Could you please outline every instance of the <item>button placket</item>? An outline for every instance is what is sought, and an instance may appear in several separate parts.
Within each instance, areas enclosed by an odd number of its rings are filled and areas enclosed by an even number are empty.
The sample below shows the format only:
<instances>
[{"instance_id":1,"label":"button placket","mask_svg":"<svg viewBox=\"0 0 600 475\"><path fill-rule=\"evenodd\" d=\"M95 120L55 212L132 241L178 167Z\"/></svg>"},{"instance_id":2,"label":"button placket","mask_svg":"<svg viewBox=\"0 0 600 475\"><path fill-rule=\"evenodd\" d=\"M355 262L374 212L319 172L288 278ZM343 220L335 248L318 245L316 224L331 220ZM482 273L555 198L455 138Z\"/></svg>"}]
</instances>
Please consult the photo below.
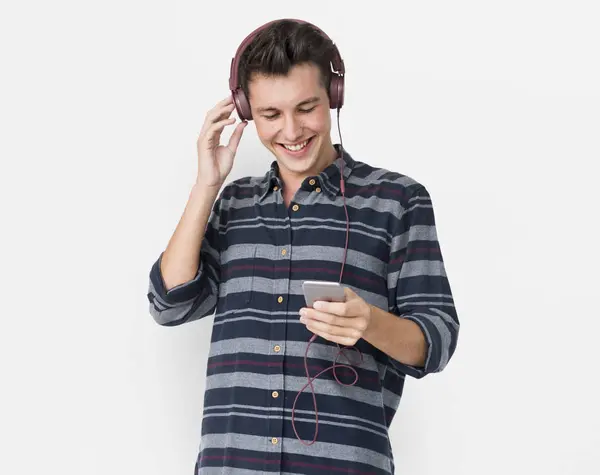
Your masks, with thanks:
<instances>
[{"instance_id":1,"label":"button placket","mask_svg":"<svg viewBox=\"0 0 600 475\"><path fill-rule=\"evenodd\" d=\"M271 374L269 378L270 382L270 387L267 395L269 407L283 414L284 400L285 342L287 330L286 315L289 302L289 271L291 252L291 222L290 217L283 202L278 199L278 206L281 211L285 221L285 227L281 228L276 235L275 246L273 258L277 270L274 274L273 291L273 308L275 321L271 323L271 343L270 354L271 362L278 365L282 370ZM282 452L283 417L269 418L267 438L271 451L278 454ZM300 208L294 202L291 208L296 211Z\"/></svg>"}]
</instances>

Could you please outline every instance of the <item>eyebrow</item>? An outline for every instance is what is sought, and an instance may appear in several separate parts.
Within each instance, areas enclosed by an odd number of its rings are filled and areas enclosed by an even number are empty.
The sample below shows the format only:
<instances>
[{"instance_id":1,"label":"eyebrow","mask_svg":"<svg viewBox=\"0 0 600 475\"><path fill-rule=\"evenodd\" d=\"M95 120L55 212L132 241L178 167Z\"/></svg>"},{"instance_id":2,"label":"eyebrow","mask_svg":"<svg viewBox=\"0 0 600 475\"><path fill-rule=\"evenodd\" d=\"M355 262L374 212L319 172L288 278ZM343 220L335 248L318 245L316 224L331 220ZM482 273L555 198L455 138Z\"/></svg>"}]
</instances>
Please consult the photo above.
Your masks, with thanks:
<instances>
[{"instance_id":1,"label":"eyebrow","mask_svg":"<svg viewBox=\"0 0 600 475\"><path fill-rule=\"evenodd\" d=\"M296 107L307 105L312 103L317 102L321 99L317 96L313 96L298 103ZM278 111L278 109L274 107L270 106L272 107L261 107L257 108L257 112L261 113L266 112L271 112Z\"/></svg>"}]
</instances>

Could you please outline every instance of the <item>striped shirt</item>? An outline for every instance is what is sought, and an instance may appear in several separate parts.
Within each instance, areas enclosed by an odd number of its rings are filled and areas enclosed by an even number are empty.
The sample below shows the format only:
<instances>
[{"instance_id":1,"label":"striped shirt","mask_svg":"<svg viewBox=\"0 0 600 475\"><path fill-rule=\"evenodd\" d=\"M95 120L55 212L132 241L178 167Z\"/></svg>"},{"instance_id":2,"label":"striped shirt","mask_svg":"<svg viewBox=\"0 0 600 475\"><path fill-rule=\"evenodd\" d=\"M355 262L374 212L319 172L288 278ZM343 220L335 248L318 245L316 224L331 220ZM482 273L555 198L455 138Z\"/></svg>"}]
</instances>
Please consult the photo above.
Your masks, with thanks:
<instances>
[{"instance_id":1,"label":"striped shirt","mask_svg":"<svg viewBox=\"0 0 600 475\"><path fill-rule=\"evenodd\" d=\"M150 270L148 294L150 313L159 325L172 326L188 323L215 313L208 359L201 436L195 474L330 474L381 475L394 473L394 460L388 431L400 402L406 375L417 378L443 370L456 350L459 323L437 236L431 198L426 188L411 177L356 161L346 151L324 170L304 180L288 208L284 203L276 160L264 176L246 177L230 182L223 188L213 206L201 250L200 266L194 279L166 291L160 270L161 253ZM299 320L299 309L305 305L302 289L303 280L338 281L346 242L346 218L340 187L340 164L343 159L350 232L342 282L370 304L417 323L426 337L427 353L424 368L403 364L361 339L354 345L360 352L345 350L347 358L339 357L338 364L351 362L359 381L349 369L327 371L314 380L313 390L306 388L305 352L312 333ZM333 365L339 350L338 345L318 337L309 347L307 362L311 377ZM300 390L294 415L295 427L301 440L311 442L318 426L316 443L308 446L299 441L292 425L292 407ZM319 419L316 425L312 390L316 398Z\"/></svg>"}]
</instances>

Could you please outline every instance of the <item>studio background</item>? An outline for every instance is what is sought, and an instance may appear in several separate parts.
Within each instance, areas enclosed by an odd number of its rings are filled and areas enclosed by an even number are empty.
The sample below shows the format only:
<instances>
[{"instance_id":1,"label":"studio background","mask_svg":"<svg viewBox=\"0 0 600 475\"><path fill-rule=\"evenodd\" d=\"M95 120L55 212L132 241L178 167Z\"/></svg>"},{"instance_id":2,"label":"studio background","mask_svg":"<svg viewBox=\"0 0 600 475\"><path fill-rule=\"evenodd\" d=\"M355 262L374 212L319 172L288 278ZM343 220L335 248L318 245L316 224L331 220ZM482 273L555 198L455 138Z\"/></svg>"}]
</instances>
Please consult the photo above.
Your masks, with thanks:
<instances>
[{"instance_id":1,"label":"studio background","mask_svg":"<svg viewBox=\"0 0 600 475\"><path fill-rule=\"evenodd\" d=\"M1 108L2 298L0 424L2 474L119 475L192 475L200 438L204 384L212 317L173 328L158 327L149 314L146 296L149 268L166 245L182 213L197 171L196 140L207 111L228 94L229 65L237 46L253 28L278 17L302 18L319 26L337 43L346 66L346 96L340 124L345 147L355 159L408 175L423 183L432 195L439 238L461 325L457 351L445 371L417 380L409 378L391 432L398 474L600 474L600 423L597 380L599 320L598 191L600 111L599 8L596 2L569 1L287 2L198 2L180 1L33 2L0 6L0 38L2 42ZM253 122L244 134L229 181L247 175L263 175L273 158L258 141ZM338 142L336 115L332 110L334 142Z\"/></svg>"}]
</instances>

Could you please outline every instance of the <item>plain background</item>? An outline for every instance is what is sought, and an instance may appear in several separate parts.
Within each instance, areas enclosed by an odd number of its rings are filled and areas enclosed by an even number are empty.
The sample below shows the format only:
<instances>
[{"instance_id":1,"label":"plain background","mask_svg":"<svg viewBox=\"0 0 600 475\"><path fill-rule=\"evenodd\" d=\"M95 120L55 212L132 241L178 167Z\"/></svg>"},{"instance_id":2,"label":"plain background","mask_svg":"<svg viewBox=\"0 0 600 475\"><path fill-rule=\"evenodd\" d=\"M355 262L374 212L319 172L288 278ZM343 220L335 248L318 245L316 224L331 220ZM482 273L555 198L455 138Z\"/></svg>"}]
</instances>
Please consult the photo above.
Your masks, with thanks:
<instances>
[{"instance_id":1,"label":"plain background","mask_svg":"<svg viewBox=\"0 0 600 475\"><path fill-rule=\"evenodd\" d=\"M226 96L230 61L239 43L253 28L280 16L302 18L321 26L339 46L347 68L346 103L340 116L344 145L356 159L412 176L427 186L433 197L440 241L462 326L457 352L445 371L419 380L409 379L391 433L398 471L402 474L600 474L600 431L598 375L599 300L598 163L600 156L600 12L596 2L557 1L297 2L120 1L116 2L31 2L1 7L1 138L2 273L1 313L0 472L4 474L117 475L192 475L199 443L206 362L212 317L176 328L161 328L150 318L146 296L148 271L176 227L196 175L196 138L208 109ZM245 132L230 179L264 173L272 159L250 125Z\"/></svg>"}]
</instances>

